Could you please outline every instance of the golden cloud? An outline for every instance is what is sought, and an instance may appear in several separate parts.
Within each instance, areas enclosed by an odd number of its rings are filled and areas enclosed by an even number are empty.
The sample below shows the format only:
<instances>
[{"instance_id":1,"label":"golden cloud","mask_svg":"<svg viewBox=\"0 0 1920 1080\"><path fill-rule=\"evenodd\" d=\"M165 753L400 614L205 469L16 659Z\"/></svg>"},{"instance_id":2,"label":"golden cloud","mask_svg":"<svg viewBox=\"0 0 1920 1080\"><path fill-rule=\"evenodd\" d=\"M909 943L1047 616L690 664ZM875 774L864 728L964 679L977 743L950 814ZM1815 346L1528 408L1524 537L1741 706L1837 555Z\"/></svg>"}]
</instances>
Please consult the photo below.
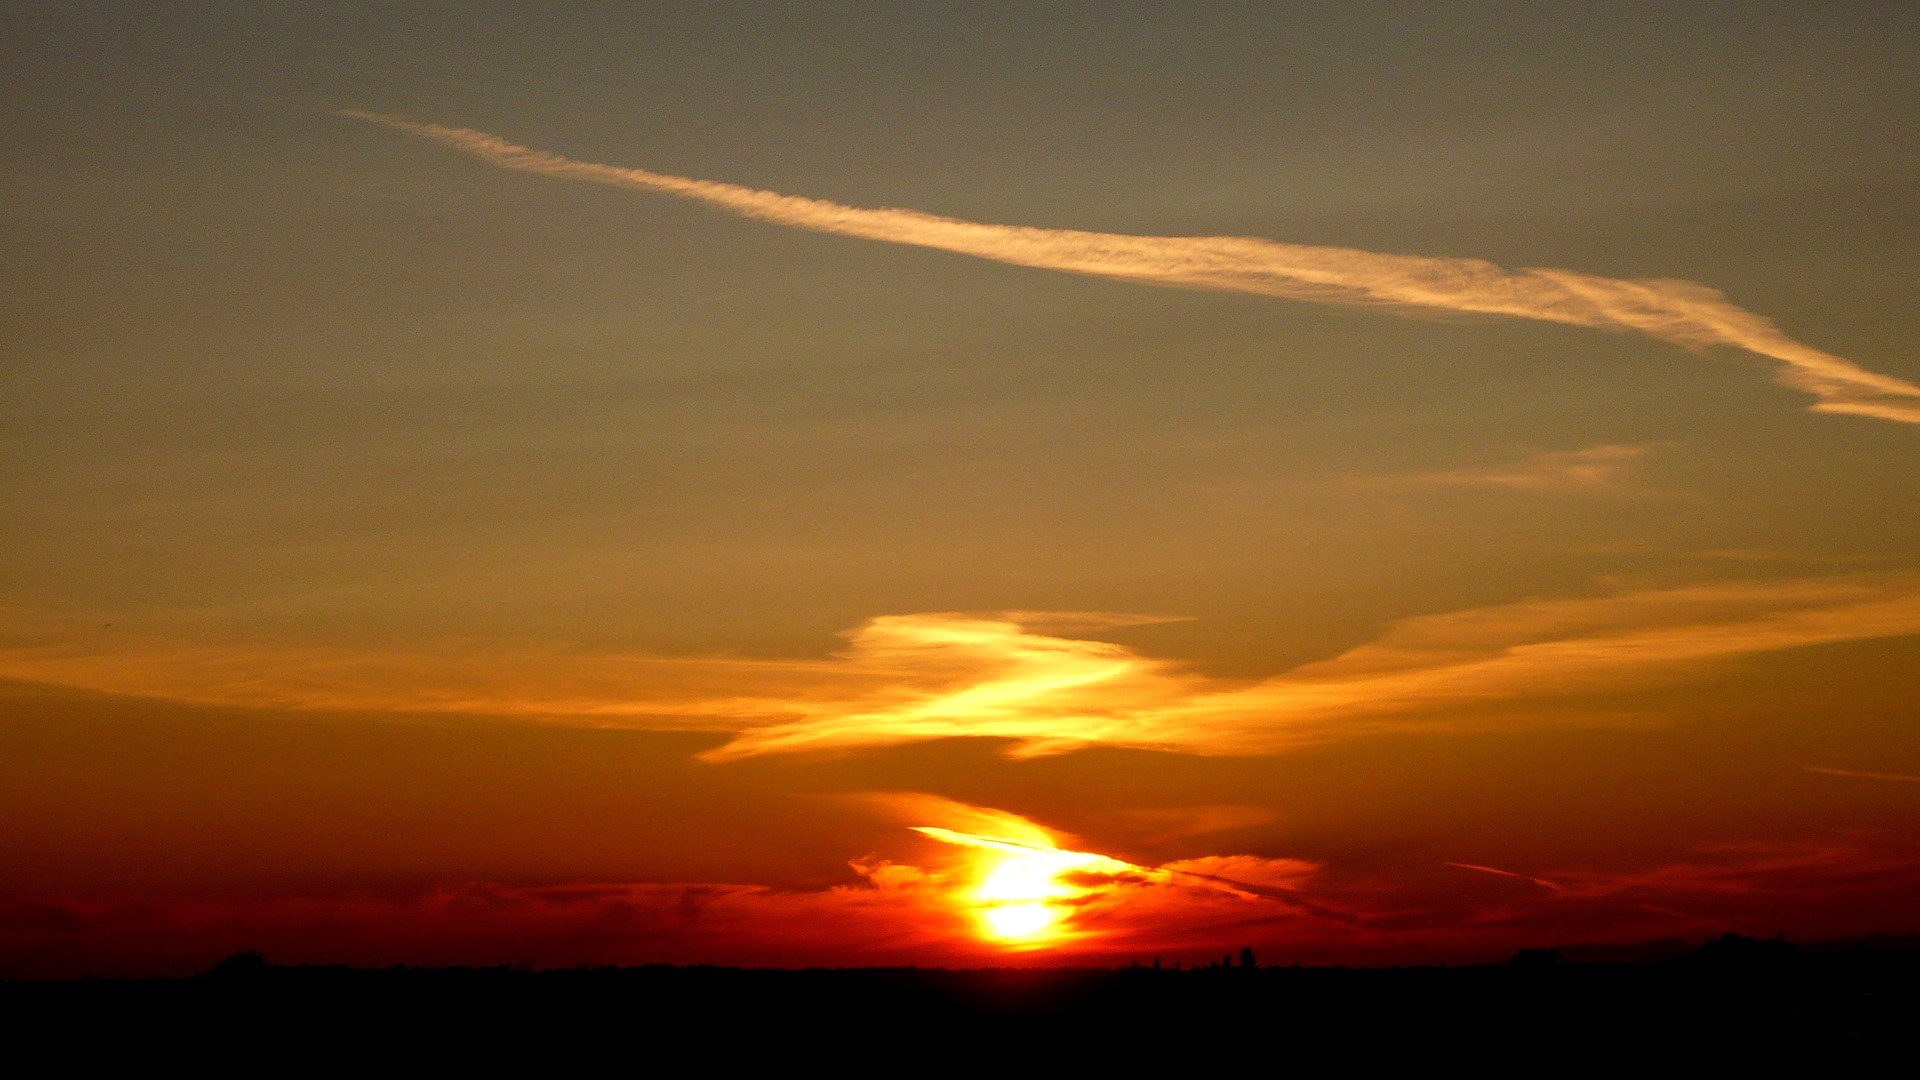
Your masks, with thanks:
<instances>
[{"instance_id":1,"label":"golden cloud","mask_svg":"<svg viewBox=\"0 0 1920 1080\"><path fill-rule=\"evenodd\" d=\"M874 618L847 633L848 647L829 658L790 661L587 652L470 642L430 649L207 645L15 614L0 641L0 677L105 692L229 706L484 715L646 729L726 732L734 738L702 755L715 762L768 754L857 749L964 736L1010 740L1012 756L1031 757L1100 744L1202 754L1264 754L1369 732L1522 722L1521 714L1577 716L1564 699L1665 682L1745 656L1823 644L1920 634L1920 577L1910 574L1718 583L1506 604L1398 621L1375 643L1262 680L1219 680L1113 642L1073 636L1055 627L1114 628L1142 618L1033 613L896 615Z\"/></svg>"}]
</instances>

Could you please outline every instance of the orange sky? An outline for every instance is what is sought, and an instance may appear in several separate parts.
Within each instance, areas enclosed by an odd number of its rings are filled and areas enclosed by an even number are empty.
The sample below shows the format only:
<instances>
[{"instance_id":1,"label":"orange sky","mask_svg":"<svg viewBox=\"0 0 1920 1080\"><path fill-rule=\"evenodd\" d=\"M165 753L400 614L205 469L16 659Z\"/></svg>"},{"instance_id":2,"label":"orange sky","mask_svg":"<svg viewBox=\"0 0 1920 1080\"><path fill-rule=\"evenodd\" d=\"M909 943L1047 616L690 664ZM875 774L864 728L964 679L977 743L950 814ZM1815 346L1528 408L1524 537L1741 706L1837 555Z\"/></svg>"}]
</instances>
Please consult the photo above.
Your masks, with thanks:
<instances>
[{"instance_id":1,"label":"orange sky","mask_svg":"<svg viewBox=\"0 0 1920 1080\"><path fill-rule=\"evenodd\" d=\"M1749 934L1807 939L1920 931L1920 356L1917 16L1866 4L1805 11L1636 3L1633 18L1497 5L1218 8L1169 22L1161 5L1114 2L1095 14L1009 5L955 20L926 5L827 17L806 4L574 11L502 1L479 15L345 3L314 11L94 3L7 13L4 151L8 326L0 372L0 977L193 972L246 947L280 963L1199 964L1251 945L1266 963L1495 961L1522 947Z\"/></svg>"}]
</instances>

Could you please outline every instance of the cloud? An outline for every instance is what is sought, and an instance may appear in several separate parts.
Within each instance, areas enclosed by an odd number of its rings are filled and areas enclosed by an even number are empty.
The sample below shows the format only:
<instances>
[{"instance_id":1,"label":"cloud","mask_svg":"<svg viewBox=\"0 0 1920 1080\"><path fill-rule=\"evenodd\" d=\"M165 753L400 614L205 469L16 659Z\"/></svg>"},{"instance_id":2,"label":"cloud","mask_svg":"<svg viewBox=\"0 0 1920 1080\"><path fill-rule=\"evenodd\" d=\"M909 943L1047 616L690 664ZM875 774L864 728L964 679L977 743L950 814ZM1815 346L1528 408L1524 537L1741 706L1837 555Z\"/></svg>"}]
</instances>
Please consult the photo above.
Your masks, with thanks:
<instances>
[{"instance_id":1,"label":"cloud","mask_svg":"<svg viewBox=\"0 0 1920 1080\"><path fill-rule=\"evenodd\" d=\"M0 678L122 695L245 708L459 714L617 724L669 730L734 730L745 716L764 717L769 698L802 703L821 693L836 701L869 680L875 693L893 681L889 672L858 672L839 662L668 656L499 641L350 646L205 643L130 629L134 621L117 617L110 628L95 620L50 616L22 609L0 608ZM737 703L729 699L736 692L750 695Z\"/></svg>"},{"instance_id":2,"label":"cloud","mask_svg":"<svg viewBox=\"0 0 1920 1080\"><path fill-rule=\"evenodd\" d=\"M929 888L920 878L879 861L856 864L857 882L824 889L791 890L739 883L597 883L552 887L481 881L452 884L413 893L182 897L150 896L128 901L48 897L0 905L0 970L11 976L72 977L87 971L125 975L185 975L240 949L260 949L274 963L346 963L366 966L525 963L553 967L670 962L771 965L814 963L925 963L929 958L979 959L955 946L965 942L964 920L916 902ZM57 915L61 930L46 929Z\"/></svg>"},{"instance_id":3,"label":"cloud","mask_svg":"<svg viewBox=\"0 0 1920 1080\"><path fill-rule=\"evenodd\" d=\"M1315 876L1317 863L1243 855L1207 856L1154 868L1051 844L1051 830L1008 812L915 793L885 793L870 800L889 814L927 813L930 823L898 834L912 849L890 858L870 854L850 861L851 881L798 889L732 882L527 885L476 881L406 893L263 897L141 897L137 902L51 897L12 897L0 904L0 975L69 978L83 971L185 975L241 948L262 949L275 963L492 964L507 958L540 966L658 963L745 963L754 965L997 964L1028 954L1043 962L1114 957L1192 939L1217 948L1218 927L1257 918L1279 926L1321 922L1316 906L1292 894ZM993 828L989 835L959 831L954 824Z\"/></svg>"},{"instance_id":4,"label":"cloud","mask_svg":"<svg viewBox=\"0 0 1920 1080\"><path fill-rule=\"evenodd\" d=\"M1527 882L1553 892L1566 891L1563 886L1548 880L1497 868L1476 864L1457 862L1447 862L1445 865Z\"/></svg>"},{"instance_id":5,"label":"cloud","mask_svg":"<svg viewBox=\"0 0 1920 1080\"><path fill-rule=\"evenodd\" d=\"M1083 922L1087 910L1108 912L1123 903L1138 907L1141 889L1163 887L1179 890L1188 901L1194 893L1221 893L1238 899L1274 901L1336 923L1348 923L1351 917L1306 899L1302 888L1321 870L1318 862L1244 855L1191 857L1151 867L1065 846L1073 841L1020 816L921 793L871 793L850 797L878 805L919 833L947 844L985 853L984 863L976 859L976 876L988 878L997 862L1003 878L1008 865L1028 870L1014 878L1041 882L1040 895L1072 913L1071 924ZM1204 822L1230 821L1233 828L1272 820L1272 813L1249 807L1203 807L1159 813ZM1086 938L1067 924L1046 944L1057 945L1067 937ZM984 898L988 907L1008 900L1003 887Z\"/></svg>"},{"instance_id":6,"label":"cloud","mask_svg":"<svg viewBox=\"0 0 1920 1080\"><path fill-rule=\"evenodd\" d=\"M1123 810L1114 812L1112 817L1147 843L1162 843L1218 833L1239 831L1273 823L1279 818L1270 808L1248 805L1212 805L1206 806Z\"/></svg>"},{"instance_id":7,"label":"cloud","mask_svg":"<svg viewBox=\"0 0 1920 1080\"><path fill-rule=\"evenodd\" d=\"M1023 817L1004 811L967 804L940 796L917 792L868 792L844 797L880 809L894 820L921 831L932 828L948 833L981 835L1035 848L1051 848L1062 841L1058 834Z\"/></svg>"},{"instance_id":8,"label":"cloud","mask_svg":"<svg viewBox=\"0 0 1920 1080\"><path fill-rule=\"evenodd\" d=\"M1910 883L1920 871L1920 850L1909 840L1888 835L1861 834L1818 842L1769 840L1697 845L1682 859L1634 869L1562 869L1536 876L1477 864L1447 861L1444 865L1526 882L1565 900L1624 899L1656 913L1699 919L1703 917L1647 903L1650 899L1691 908L1714 907L1714 900L1778 902L1798 894L1827 894L1858 886ZM1732 925L1725 916L1739 910L1723 903L1716 906L1721 914L1704 917L1705 921Z\"/></svg>"},{"instance_id":9,"label":"cloud","mask_svg":"<svg viewBox=\"0 0 1920 1080\"><path fill-rule=\"evenodd\" d=\"M1920 783L1920 775L1913 775L1850 770L1813 766L1802 767L1807 771L1833 776L1897 782Z\"/></svg>"},{"instance_id":10,"label":"cloud","mask_svg":"<svg viewBox=\"0 0 1920 1080\"><path fill-rule=\"evenodd\" d=\"M1766 564L1795 563L1813 565L1859 565L1873 560L1859 556L1812 554L1783 549L1757 548L1722 548L1686 553L1686 558L1737 563Z\"/></svg>"},{"instance_id":11,"label":"cloud","mask_svg":"<svg viewBox=\"0 0 1920 1080\"><path fill-rule=\"evenodd\" d=\"M1920 424L1920 385L1871 371L1787 337L1766 318L1737 307L1711 287L1685 281L1616 279L1551 268L1508 270L1483 260L1391 254L1236 237L1154 237L968 222L905 209L865 209L723 183L578 161L512 143L487 133L361 111L340 114L440 142L501 167L679 196L769 223L964 254L1010 264L1160 285L1224 290L1319 302L1508 316L1603 329L1635 331L1692 349L1730 345L1778 363L1778 382L1818 398L1812 410Z\"/></svg>"},{"instance_id":12,"label":"cloud","mask_svg":"<svg viewBox=\"0 0 1920 1080\"><path fill-rule=\"evenodd\" d=\"M537 967L656 963L796 966L1071 964L1206 958L1252 944L1266 962L1397 963L1499 959L1526 945L1640 941L1726 929L1818 939L1884 930L1910 912L1920 858L1910 835L1858 832L1811 842L1764 841L1705 845L1626 867L1574 867L1528 874L1477 864L1416 862L1358 868L1252 855L1200 855L1152 866L1020 838L1054 832L1009 812L904 792L874 797L890 813L923 809L945 824L897 832L893 851L854 858L840 883L799 887L733 881L537 884L489 881L318 893L144 894L123 898L19 894L0 897L0 975L29 978L188 974L240 949L261 949L272 963L531 965ZM970 834L949 826L983 821L1018 835ZM1021 922L1033 907L1045 908L1046 922ZM996 937L995 919L1016 933Z\"/></svg>"},{"instance_id":13,"label":"cloud","mask_svg":"<svg viewBox=\"0 0 1920 1080\"><path fill-rule=\"evenodd\" d=\"M788 661L577 652L470 643L424 651L204 645L18 618L0 624L0 678L217 705L488 715L640 729L726 732L734 738L701 756L716 763L758 755L859 749L958 737L1010 739L1012 755L1026 758L1100 744L1200 754L1265 754L1367 733L1561 721L1582 715L1567 699L1671 681L1740 657L1823 644L1920 634L1920 575L1900 574L1718 583L1514 603L1400 620L1369 645L1262 680L1218 680L1116 643L1066 635L1142 622L1135 616L928 613L877 617L848 632L846 648L829 658Z\"/></svg>"},{"instance_id":14,"label":"cloud","mask_svg":"<svg viewBox=\"0 0 1920 1080\"><path fill-rule=\"evenodd\" d=\"M1392 487L1411 486L1467 487L1550 495L1616 493L1625 489L1636 464L1653 449L1649 445L1605 444L1572 451L1553 451L1536 453L1512 462L1382 479L1374 483Z\"/></svg>"},{"instance_id":15,"label":"cloud","mask_svg":"<svg viewBox=\"0 0 1920 1080\"><path fill-rule=\"evenodd\" d=\"M1920 852L1910 836L1890 831L1859 831L1795 841L1765 840L1691 845L1675 852L1648 852L1623 865L1563 867L1534 873L1464 862L1440 865L1476 873L1434 878L1415 865L1398 866L1382 895L1350 897L1332 882L1316 880L1316 893L1334 902L1366 904L1368 929L1458 949L1472 942L1504 941L1509 946L1646 942L1665 937L1695 938L1730 930L1767 938L1786 931L1803 940L1835 939L1904 926L1920 876Z\"/></svg>"},{"instance_id":16,"label":"cloud","mask_svg":"<svg viewBox=\"0 0 1920 1080\"><path fill-rule=\"evenodd\" d=\"M878 745L964 735L1016 739L1015 756L1033 756L1097 744L1212 754L1261 754L1375 731L1443 728L1463 710L1518 706L1675 679L1717 661L1817 644L1920 634L1920 578L1911 576L1726 583L1627 592L1581 599L1530 601L1399 621L1375 643L1271 678L1238 684L1210 679L1116 645L1033 634L1014 621L906 615L873 621L852 635L855 662L893 664L901 654L931 648L955 681L914 691L905 699L858 702L750 730L704 756L721 761L756 754Z\"/></svg>"},{"instance_id":17,"label":"cloud","mask_svg":"<svg viewBox=\"0 0 1920 1080\"><path fill-rule=\"evenodd\" d=\"M1066 847L1051 830L1015 814L915 793L890 793L870 797L895 815L926 814L911 830L956 850L905 871L890 863L888 873L923 889L923 903L972 918L976 936L994 947L1014 951L1075 949L1101 951L1136 949L1163 939L1167 933L1221 922L1314 920L1337 926L1351 924L1353 917L1309 899L1303 891L1320 871L1320 864L1304 860L1241 855L1195 857L1153 866L1135 864L1109 855Z\"/></svg>"},{"instance_id":18,"label":"cloud","mask_svg":"<svg viewBox=\"0 0 1920 1080\"><path fill-rule=\"evenodd\" d=\"M1689 859L1632 871L1555 871L1567 895L1594 897L1617 895L1692 898L1715 895L1734 897L1782 897L1797 893L1826 893L1843 886L1897 882L1912 883L1920 871L1920 849L1910 838L1868 835L1818 842L1792 841L1755 841L1698 846Z\"/></svg>"}]
</instances>

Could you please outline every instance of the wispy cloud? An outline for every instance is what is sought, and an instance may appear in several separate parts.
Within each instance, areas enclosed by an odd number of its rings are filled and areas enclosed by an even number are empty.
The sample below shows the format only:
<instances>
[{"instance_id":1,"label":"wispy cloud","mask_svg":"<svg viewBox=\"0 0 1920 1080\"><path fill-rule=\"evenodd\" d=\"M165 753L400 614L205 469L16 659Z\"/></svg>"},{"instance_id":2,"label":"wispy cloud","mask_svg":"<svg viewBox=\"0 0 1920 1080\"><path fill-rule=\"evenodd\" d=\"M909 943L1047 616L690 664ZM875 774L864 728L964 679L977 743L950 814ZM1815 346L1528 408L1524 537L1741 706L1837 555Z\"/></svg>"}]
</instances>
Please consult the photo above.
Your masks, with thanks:
<instances>
[{"instance_id":1,"label":"wispy cloud","mask_svg":"<svg viewBox=\"0 0 1920 1080\"><path fill-rule=\"evenodd\" d=\"M1819 843L1770 841L1701 845L1690 859L1634 871L1611 872L1571 870L1554 872L1568 895L1593 897L1623 894L1663 894L1676 897L1712 894L1773 896L1827 890L1838 884L1859 884L1892 879L1911 882L1920 870L1920 851L1909 838L1865 835Z\"/></svg>"},{"instance_id":2,"label":"wispy cloud","mask_svg":"<svg viewBox=\"0 0 1920 1080\"><path fill-rule=\"evenodd\" d=\"M1906 912L1920 868L1920 854L1910 837L1893 832L1858 832L1812 841L1765 840L1695 845L1678 855L1643 865L1611 868L1567 868L1529 874L1479 864L1451 862L1444 865L1522 882L1538 888L1475 900L1472 920L1456 911L1434 928L1447 934L1468 923L1509 929L1558 927L1557 942L1564 945L1568 928L1585 924L1616 941L1674 933L1691 935L1701 928L1771 934L1792 925L1805 937L1839 936L1883 929L1887 918ZM1635 913L1651 913L1661 920L1651 925Z\"/></svg>"},{"instance_id":3,"label":"wispy cloud","mask_svg":"<svg viewBox=\"0 0 1920 1080\"><path fill-rule=\"evenodd\" d=\"M1832 776L1909 783L1920 783L1920 775L1915 775L1851 770L1813 766L1803 766L1806 771Z\"/></svg>"},{"instance_id":4,"label":"wispy cloud","mask_svg":"<svg viewBox=\"0 0 1920 1080\"><path fill-rule=\"evenodd\" d=\"M1220 833L1240 831L1270 824L1277 820L1277 815L1269 808L1246 805L1211 805L1207 806L1123 810L1114 812L1111 817L1127 830L1136 833L1143 842L1164 843Z\"/></svg>"},{"instance_id":5,"label":"wispy cloud","mask_svg":"<svg viewBox=\"0 0 1920 1080\"><path fill-rule=\"evenodd\" d=\"M0 607L0 678L113 694L242 708L461 714L694 730L734 730L744 715L764 716L768 700L843 700L849 691L877 693L897 680L883 671L859 672L836 660L768 660L707 656L685 657L497 641L363 646L213 643L130 629L124 618L112 625ZM729 705L734 693L749 695Z\"/></svg>"},{"instance_id":6,"label":"wispy cloud","mask_svg":"<svg viewBox=\"0 0 1920 1080\"><path fill-rule=\"evenodd\" d=\"M1290 244L1255 238L1142 236L969 222L905 209L865 209L723 183L579 161L512 143L491 134L368 112L348 111L341 114L433 140L506 168L690 198L753 219L824 232L949 251L1011 264L1155 284L1246 292L1300 300L1506 316L1641 333L1693 349L1729 345L1777 362L1779 382L1820 399L1811 409L1920 424L1920 385L1874 372L1789 338L1768 319L1735 306L1711 287L1685 281L1616 279L1551 268L1508 270L1484 260L1377 253L1354 249Z\"/></svg>"},{"instance_id":7,"label":"wispy cloud","mask_svg":"<svg viewBox=\"0 0 1920 1080\"><path fill-rule=\"evenodd\" d=\"M1817 554L1770 548L1723 548L1686 553L1685 558L1735 563L1768 564L1791 563L1829 565L1856 565L1875 561L1869 558L1858 556Z\"/></svg>"},{"instance_id":8,"label":"wispy cloud","mask_svg":"<svg viewBox=\"0 0 1920 1080\"><path fill-rule=\"evenodd\" d=\"M1535 453L1511 462L1379 479L1371 483L1392 487L1425 486L1480 488L1538 494L1596 494L1620 492L1628 488L1635 466L1654 449L1644 444L1604 444L1571 451L1550 451Z\"/></svg>"},{"instance_id":9,"label":"wispy cloud","mask_svg":"<svg viewBox=\"0 0 1920 1080\"><path fill-rule=\"evenodd\" d=\"M1683 677L1717 661L1820 644L1920 634L1920 577L1911 574L1709 584L1507 604L1402 620L1371 644L1270 678L1238 681L1212 678L1119 644L1080 636L1146 620L1127 616L918 614L875 617L847 634L848 646L833 657L791 661L573 653L468 643L429 652L200 645L17 620L0 634L0 678L221 705L427 713L470 713L644 729L728 732L733 739L703 755L714 762L767 754L858 749L957 737L1005 738L1015 756L1036 756L1100 744L1203 754L1264 754L1371 732L1574 720L1592 707L1572 700Z\"/></svg>"},{"instance_id":10,"label":"wispy cloud","mask_svg":"<svg viewBox=\"0 0 1920 1080\"><path fill-rule=\"evenodd\" d=\"M907 615L874 620L853 635L852 659L895 665L905 652L960 677L954 683L871 705L859 702L751 730L706 756L710 759L976 735L1016 739L1015 755L1032 757L1100 743L1210 754L1259 754L1375 731L1432 728L1467 710L1512 707L1675 679L1713 662L1814 644L1920 634L1920 579L1910 577L1731 583L1636 591L1582 599L1532 601L1403 620L1376 642L1276 677L1234 686L1112 644L1034 634L1015 621ZM1577 715L1564 704L1548 713Z\"/></svg>"},{"instance_id":11,"label":"wispy cloud","mask_svg":"<svg viewBox=\"0 0 1920 1080\"><path fill-rule=\"evenodd\" d=\"M1541 887L1553 892L1563 892L1565 887L1548 880L1484 865L1456 862L1448 862L1444 865L1524 881Z\"/></svg>"}]
</instances>

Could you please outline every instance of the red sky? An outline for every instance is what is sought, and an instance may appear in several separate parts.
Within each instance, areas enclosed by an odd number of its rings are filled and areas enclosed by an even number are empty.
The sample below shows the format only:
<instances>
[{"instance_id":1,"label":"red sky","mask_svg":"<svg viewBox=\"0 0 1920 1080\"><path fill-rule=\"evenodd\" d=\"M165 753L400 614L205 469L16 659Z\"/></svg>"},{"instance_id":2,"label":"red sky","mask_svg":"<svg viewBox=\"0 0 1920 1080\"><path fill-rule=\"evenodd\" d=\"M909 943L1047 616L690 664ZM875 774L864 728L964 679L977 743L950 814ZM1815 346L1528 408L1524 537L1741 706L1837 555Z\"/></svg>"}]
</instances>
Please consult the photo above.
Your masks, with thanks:
<instances>
[{"instance_id":1,"label":"red sky","mask_svg":"<svg viewBox=\"0 0 1920 1080\"><path fill-rule=\"evenodd\" d=\"M1520 947L1744 934L1809 939L1920 931L1920 351L1919 13L1886 5L1338 5L1166 6L1118 0L1093 10L731 3L603 8L22 4L0 16L5 334L0 362L0 977L193 972L248 947L276 962L887 964L1205 962L1252 945L1266 963L1499 960Z\"/></svg>"}]
</instances>

